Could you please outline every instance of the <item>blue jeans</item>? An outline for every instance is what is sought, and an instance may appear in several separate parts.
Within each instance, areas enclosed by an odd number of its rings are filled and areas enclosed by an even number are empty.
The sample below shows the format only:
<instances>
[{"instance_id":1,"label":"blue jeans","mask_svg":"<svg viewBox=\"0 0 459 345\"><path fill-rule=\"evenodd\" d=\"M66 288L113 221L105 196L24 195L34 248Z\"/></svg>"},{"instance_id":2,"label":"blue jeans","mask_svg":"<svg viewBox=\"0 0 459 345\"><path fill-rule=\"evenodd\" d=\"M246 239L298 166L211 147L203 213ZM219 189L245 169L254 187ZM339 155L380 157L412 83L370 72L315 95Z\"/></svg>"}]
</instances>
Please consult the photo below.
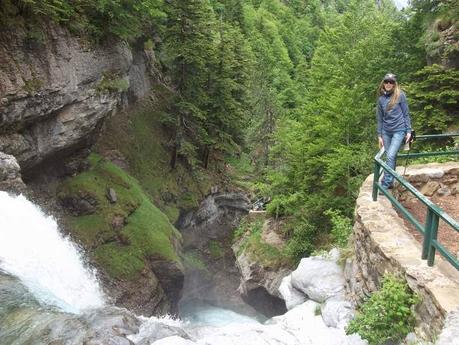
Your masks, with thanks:
<instances>
[{"instance_id":1,"label":"blue jeans","mask_svg":"<svg viewBox=\"0 0 459 345\"><path fill-rule=\"evenodd\" d=\"M403 131L390 132L382 131L382 137L386 154L386 164L390 167L395 170L396 164L396 157L399 150L403 142L406 135L406 131L402 130ZM394 178L393 175L385 172L381 184L383 188L391 188L393 183Z\"/></svg>"}]
</instances>

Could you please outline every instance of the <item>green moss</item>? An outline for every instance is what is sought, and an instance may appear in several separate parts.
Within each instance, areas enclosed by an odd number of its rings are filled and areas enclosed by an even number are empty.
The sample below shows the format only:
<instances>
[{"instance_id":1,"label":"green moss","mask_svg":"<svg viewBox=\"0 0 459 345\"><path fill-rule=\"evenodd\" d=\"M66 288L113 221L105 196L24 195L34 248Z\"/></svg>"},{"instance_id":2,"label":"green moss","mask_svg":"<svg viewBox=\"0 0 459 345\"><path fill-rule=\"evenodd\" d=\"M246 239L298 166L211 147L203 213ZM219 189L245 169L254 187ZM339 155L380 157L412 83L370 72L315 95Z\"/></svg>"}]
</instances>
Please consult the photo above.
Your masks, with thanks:
<instances>
[{"instance_id":1,"label":"green moss","mask_svg":"<svg viewBox=\"0 0 459 345\"><path fill-rule=\"evenodd\" d=\"M180 210L176 207L166 205L163 207L163 211L164 213L168 218L172 224L174 224L178 221L180 214Z\"/></svg>"},{"instance_id":2,"label":"green moss","mask_svg":"<svg viewBox=\"0 0 459 345\"><path fill-rule=\"evenodd\" d=\"M25 80L24 83L23 89L27 92L32 94L35 93L40 90L43 85L43 83L40 79L36 78L33 78L29 80Z\"/></svg>"},{"instance_id":3,"label":"green moss","mask_svg":"<svg viewBox=\"0 0 459 345\"><path fill-rule=\"evenodd\" d=\"M144 42L144 49L147 50L153 50L154 48L154 42L150 39L149 39Z\"/></svg>"},{"instance_id":4,"label":"green moss","mask_svg":"<svg viewBox=\"0 0 459 345\"><path fill-rule=\"evenodd\" d=\"M223 257L224 253L223 249L218 241L212 240L210 240L208 244L209 251L212 258L217 259Z\"/></svg>"},{"instance_id":5,"label":"green moss","mask_svg":"<svg viewBox=\"0 0 459 345\"><path fill-rule=\"evenodd\" d=\"M198 206L199 202L198 200L198 196L195 193L191 192L187 192L182 195L180 200L181 206L182 207L186 209L189 209Z\"/></svg>"},{"instance_id":6,"label":"green moss","mask_svg":"<svg viewBox=\"0 0 459 345\"><path fill-rule=\"evenodd\" d=\"M249 237L245 251L253 258L260 262L264 267L276 269L288 263L289 261L288 257L280 250L272 245L268 244L262 240L260 232L256 232Z\"/></svg>"},{"instance_id":7,"label":"green moss","mask_svg":"<svg viewBox=\"0 0 459 345\"><path fill-rule=\"evenodd\" d=\"M70 226L72 229L72 233L74 237L78 238L85 248L91 248L96 247L99 243L104 243L113 239L114 237L114 233L106 219L104 219L101 215L97 214L83 216L79 217L75 217L70 220Z\"/></svg>"},{"instance_id":8,"label":"green moss","mask_svg":"<svg viewBox=\"0 0 459 345\"><path fill-rule=\"evenodd\" d=\"M250 220L246 217L241 223L234 233L234 239L239 239L243 242L240 245L237 255L241 255L243 252L249 255L253 259L258 262L266 268L271 268L276 269L282 266L288 266L292 264L292 260L286 250L281 250L263 241L262 237L263 219L254 219Z\"/></svg>"},{"instance_id":9,"label":"green moss","mask_svg":"<svg viewBox=\"0 0 459 345\"><path fill-rule=\"evenodd\" d=\"M67 223L71 226L72 236L89 249L95 260L111 277L119 279L134 279L144 268L149 257L156 256L180 263L173 242L181 237L180 233L172 226L168 219L151 201L141 188L137 180L127 174L120 168L97 155L93 154L89 157L90 169L66 181L61 185L58 193L61 198L70 197L89 196L97 201L97 208L94 214L70 218ZM107 188L113 188L117 195L117 203L110 203L106 196ZM120 228L114 229L112 225L113 221L120 218L125 221Z\"/></svg>"},{"instance_id":10,"label":"green moss","mask_svg":"<svg viewBox=\"0 0 459 345\"><path fill-rule=\"evenodd\" d=\"M181 237L178 232L169 222L166 216L154 206L150 202L146 201L128 218L128 224L124 227L123 232L129 239L133 249L137 250L139 255L143 255L150 256L158 254L162 257L174 261L180 261L171 242L172 237ZM154 227L154 233L152 230Z\"/></svg>"},{"instance_id":11,"label":"green moss","mask_svg":"<svg viewBox=\"0 0 459 345\"><path fill-rule=\"evenodd\" d=\"M164 143L170 142L170 135L161 123L162 114L166 109L172 95L169 91L158 86L154 93L158 99L147 101L129 113L121 113L111 118L106 125L106 131L97 144L96 149L101 152L112 150L119 151L127 160L129 167L129 173L137 178L144 189L154 202L168 217L172 223L177 221L181 209L189 210L198 206L203 197L210 190L211 182L209 175L196 171L192 172L179 163L172 171L170 165L170 150ZM171 196L165 199L164 194Z\"/></svg>"},{"instance_id":12,"label":"green moss","mask_svg":"<svg viewBox=\"0 0 459 345\"><path fill-rule=\"evenodd\" d=\"M140 272L144 269L145 265L144 259L135 252L132 252L131 248L112 242L113 243L108 243L98 247L94 253L94 256L99 265L104 268L108 275L112 277L117 278L132 280L136 278Z\"/></svg>"}]
</instances>

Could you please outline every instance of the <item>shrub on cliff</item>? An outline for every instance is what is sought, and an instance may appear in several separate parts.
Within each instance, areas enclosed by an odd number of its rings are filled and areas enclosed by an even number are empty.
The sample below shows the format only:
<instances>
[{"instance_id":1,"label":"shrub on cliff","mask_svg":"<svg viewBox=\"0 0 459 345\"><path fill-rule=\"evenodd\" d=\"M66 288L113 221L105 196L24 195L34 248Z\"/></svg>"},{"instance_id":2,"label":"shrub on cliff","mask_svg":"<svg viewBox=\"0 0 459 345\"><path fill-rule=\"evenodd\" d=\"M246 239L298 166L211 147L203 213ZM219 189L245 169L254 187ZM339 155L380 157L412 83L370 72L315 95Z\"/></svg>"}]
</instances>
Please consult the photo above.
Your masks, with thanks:
<instances>
[{"instance_id":1,"label":"shrub on cliff","mask_svg":"<svg viewBox=\"0 0 459 345\"><path fill-rule=\"evenodd\" d=\"M389 340L395 341L403 339L414 328L415 318L412 307L418 303L419 298L413 294L405 282L387 274L383 279L382 288L378 291L372 294L370 298L361 306L360 311L356 318L352 320L346 330L346 334L358 333L360 336L368 341L370 345L376 345L383 344Z\"/></svg>"}]
</instances>

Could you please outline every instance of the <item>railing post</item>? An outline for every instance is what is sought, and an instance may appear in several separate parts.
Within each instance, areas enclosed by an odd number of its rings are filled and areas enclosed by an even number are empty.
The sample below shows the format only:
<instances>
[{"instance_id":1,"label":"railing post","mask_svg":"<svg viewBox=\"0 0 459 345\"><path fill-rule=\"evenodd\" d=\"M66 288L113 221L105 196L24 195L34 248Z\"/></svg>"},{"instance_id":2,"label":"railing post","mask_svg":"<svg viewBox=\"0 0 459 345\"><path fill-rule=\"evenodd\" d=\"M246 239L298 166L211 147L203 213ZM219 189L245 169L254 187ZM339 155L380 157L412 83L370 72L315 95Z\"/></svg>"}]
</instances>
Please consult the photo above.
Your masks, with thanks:
<instances>
[{"instance_id":1,"label":"railing post","mask_svg":"<svg viewBox=\"0 0 459 345\"><path fill-rule=\"evenodd\" d=\"M433 213L431 209L427 207L427 212L425 224L424 238L423 240L422 259L425 260L428 258L429 249L431 245L432 231L432 225Z\"/></svg>"},{"instance_id":2,"label":"railing post","mask_svg":"<svg viewBox=\"0 0 459 345\"><path fill-rule=\"evenodd\" d=\"M378 183L380 175L380 168L379 164L375 159L374 171L373 184L373 188L372 197L373 201L375 201L377 200L378 192Z\"/></svg>"},{"instance_id":3,"label":"railing post","mask_svg":"<svg viewBox=\"0 0 459 345\"><path fill-rule=\"evenodd\" d=\"M430 244L428 255L428 266L433 266L434 262L436 249L435 248L432 243L433 240L437 240L438 230L439 221L439 217L437 214L433 213L432 218L432 227L431 225L432 230Z\"/></svg>"}]
</instances>

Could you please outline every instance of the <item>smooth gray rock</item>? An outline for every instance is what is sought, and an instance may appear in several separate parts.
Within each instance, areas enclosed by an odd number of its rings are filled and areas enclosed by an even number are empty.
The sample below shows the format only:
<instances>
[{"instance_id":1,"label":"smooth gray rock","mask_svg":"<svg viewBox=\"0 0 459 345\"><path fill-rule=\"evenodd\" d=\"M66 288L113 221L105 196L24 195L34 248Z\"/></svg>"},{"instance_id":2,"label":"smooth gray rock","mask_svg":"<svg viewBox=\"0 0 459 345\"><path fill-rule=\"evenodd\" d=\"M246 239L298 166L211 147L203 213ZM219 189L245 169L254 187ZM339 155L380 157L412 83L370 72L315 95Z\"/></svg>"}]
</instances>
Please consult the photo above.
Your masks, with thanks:
<instances>
[{"instance_id":1,"label":"smooth gray rock","mask_svg":"<svg viewBox=\"0 0 459 345\"><path fill-rule=\"evenodd\" d=\"M182 322L174 320L168 318L162 319L154 317L149 318L141 318L143 322L142 323L138 332L134 334L127 336L128 339L132 341L137 345L149 345L159 340L164 339L174 338L174 337L182 339L191 339L187 332L184 328L184 324Z\"/></svg>"},{"instance_id":2,"label":"smooth gray rock","mask_svg":"<svg viewBox=\"0 0 459 345\"><path fill-rule=\"evenodd\" d=\"M292 286L291 279L291 275L287 275L289 276L284 277L279 288L279 292L284 300L287 308L289 310L305 302L308 298L304 293L298 290Z\"/></svg>"},{"instance_id":3,"label":"smooth gray rock","mask_svg":"<svg viewBox=\"0 0 459 345\"><path fill-rule=\"evenodd\" d=\"M20 177L20 167L16 160L14 156L6 154L2 152L0 152L0 181L11 180Z\"/></svg>"},{"instance_id":4,"label":"smooth gray rock","mask_svg":"<svg viewBox=\"0 0 459 345\"><path fill-rule=\"evenodd\" d=\"M459 309L455 311L448 314L444 327L441 332L436 345L459 345Z\"/></svg>"},{"instance_id":5,"label":"smooth gray rock","mask_svg":"<svg viewBox=\"0 0 459 345\"><path fill-rule=\"evenodd\" d=\"M328 299L334 297L342 296L344 293L344 285L345 283L342 269L336 262L320 257L310 257L308 258L303 258L296 270L292 272L291 277L292 286L306 294L311 299L317 302L322 303Z\"/></svg>"},{"instance_id":6,"label":"smooth gray rock","mask_svg":"<svg viewBox=\"0 0 459 345\"><path fill-rule=\"evenodd\" d=\"M408 345L415 345L419 343L420 341L416 335L415 333L411 332L410 333L409 332L405 338L404 342Z\"/></svg>"},{"instance_id":7,"label":"smooth gray rock","mask_svg":"<svg viewBox=\"0 0 459 345\"><path fill-rule=\"evenodd\" d=\"M116 203L117 201L117 196L116 191L112 188L108 188L106 194L107 199L111 202L109 203Z\"/></svg>"},{"instance_id":8,"label":"smooth gray rock","mask_svg":"<svg viewBox=\"0 0 459 345\"><path fill-rule=\"evenodd\" d=\"M15 157L4 153L0 151L0 190L11 192L19 193L25 189L25 185L22 180L20 171L20 167Z\"/></svg>"},{"instance_id":9,"label":"smooth gray rock","mask_svg":"<svg viewBox=\"0 0 459 345\"><path fill-rule=\"evenodd\" d=\"M354 309L351 303L343 299L328 299L321 307L321 314L324 321L327 326L337 328L344 329L347 325L350 320L354 317L355 313Z\"/></svg>"},{"instance_id":10,"label":"smooth gray rock","mask_svg":"<svg viewBox=\"0 0 459 345\"><path fill-rule=\"evenodd\" d=\"M178 336L172 336L170 337L164 338L154 342L152 345L196 345L196 343L190 340L185 339Z\"/></svg>"}]
</instances>

